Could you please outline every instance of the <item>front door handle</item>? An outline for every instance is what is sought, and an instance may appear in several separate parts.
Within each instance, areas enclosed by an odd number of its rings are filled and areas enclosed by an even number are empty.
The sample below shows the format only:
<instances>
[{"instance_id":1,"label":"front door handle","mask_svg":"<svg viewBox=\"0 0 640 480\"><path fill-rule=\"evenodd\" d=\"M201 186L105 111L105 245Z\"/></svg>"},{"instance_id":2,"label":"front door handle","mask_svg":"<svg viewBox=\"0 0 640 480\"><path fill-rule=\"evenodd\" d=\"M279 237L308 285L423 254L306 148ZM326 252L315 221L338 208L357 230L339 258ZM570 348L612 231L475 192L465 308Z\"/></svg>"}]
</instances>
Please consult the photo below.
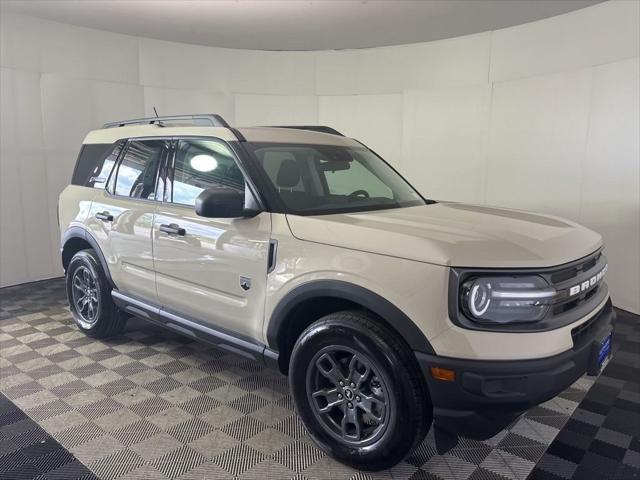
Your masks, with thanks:
<instances>
[{"instance_id":1,"label":"front door handle","mask_svg":"<svg viewBox=\"0 0 640 480\"><path fill-rule=\"evenodd\" d=\"M176 235L183 236L186 234L186 230L178 225L179 224L172 223L170 224L161 224L159 228L160 231L166 233L170 235Z\"/></svg>"},{"instance_id":2,"label":"front door handle","mask_svg":"<svg viewBox=\"0 0 640 480\"><path fill-rule=\"evenodd\" d=\"M102 221L107 222L112 222L114 219L113 215L112 215L107 211L102 211L104 212L99 212L95 214L96 218Z\"/></svg>"}]
</instances>

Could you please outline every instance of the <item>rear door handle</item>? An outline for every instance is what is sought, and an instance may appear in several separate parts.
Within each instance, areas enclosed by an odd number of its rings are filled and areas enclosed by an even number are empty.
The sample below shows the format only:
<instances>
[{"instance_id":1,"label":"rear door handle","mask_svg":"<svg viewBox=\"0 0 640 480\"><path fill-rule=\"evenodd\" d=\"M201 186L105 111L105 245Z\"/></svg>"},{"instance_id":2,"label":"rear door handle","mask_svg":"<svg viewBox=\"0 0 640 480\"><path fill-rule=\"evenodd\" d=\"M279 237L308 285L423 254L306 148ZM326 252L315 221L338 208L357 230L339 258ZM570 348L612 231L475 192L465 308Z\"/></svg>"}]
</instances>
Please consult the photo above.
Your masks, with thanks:
<instances>
[{"instance_id":1,"label":"rear door handle","mask_svg":"<svg viewBox=\"0 0 640 480\"><path fill-rule=\"evenodd\" d=\"M186 230L178 225L179 224L172 223L170 224L161 224L159 228L160 231L166 233L170 235L177 235L182 236L186 235Z\"/></svg>"},{"instance_id":2,"label":"rear door handle","mask_svg":"<svg viewBox=\"0 0 640 480\"><path fill-rule=\"evenodd\" d=\"M102 221L107 222L112 222L114 219L113 215L112 215L107 211L102 211L104 212L99 212L95 214L96 218Z\"/></svg>"}]
</instances>

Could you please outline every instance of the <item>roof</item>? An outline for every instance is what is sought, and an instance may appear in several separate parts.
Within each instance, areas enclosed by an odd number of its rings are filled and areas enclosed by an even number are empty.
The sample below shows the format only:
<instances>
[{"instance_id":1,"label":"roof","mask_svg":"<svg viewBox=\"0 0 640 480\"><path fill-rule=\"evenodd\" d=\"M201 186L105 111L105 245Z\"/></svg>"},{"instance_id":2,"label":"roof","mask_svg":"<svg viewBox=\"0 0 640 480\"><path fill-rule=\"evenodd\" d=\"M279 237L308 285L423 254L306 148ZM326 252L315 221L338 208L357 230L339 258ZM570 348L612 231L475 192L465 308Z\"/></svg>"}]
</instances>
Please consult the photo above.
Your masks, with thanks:
<instances>
[{"instance_id":1,"label":"roof","mask_svg":"<svg viewBox=\"0 0 640 480\"><path fill-rule=\"evenodd\" d=\"M84 140L83 144L109 144L123 138L142 137L200 136L212 136L227 141L238 141L232 129L223 127L195 126L161 126L154 124L140 124L138 125L127 125L120 127L98 129L88 133ZM236 129L249 142L293 143L348 146L361 146L358 142L347 137L325 133L291 128L271 127L247 127Z\"/></svg>"}]
</instances>

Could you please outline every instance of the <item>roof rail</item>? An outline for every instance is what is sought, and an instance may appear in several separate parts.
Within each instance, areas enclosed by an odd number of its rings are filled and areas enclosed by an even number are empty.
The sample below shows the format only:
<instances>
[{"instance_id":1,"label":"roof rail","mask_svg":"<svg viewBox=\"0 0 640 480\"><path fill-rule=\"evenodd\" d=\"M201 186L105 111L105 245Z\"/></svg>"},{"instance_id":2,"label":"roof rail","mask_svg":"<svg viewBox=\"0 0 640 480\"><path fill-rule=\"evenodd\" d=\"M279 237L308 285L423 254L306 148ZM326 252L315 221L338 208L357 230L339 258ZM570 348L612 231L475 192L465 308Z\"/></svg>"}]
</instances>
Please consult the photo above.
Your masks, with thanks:
<instances>
[{"instance_id":1,"label":"roof rail","mask_svg":"<svg viewBox=\"0 0 640 480\"><path fill-rule=\"evenodd\" d=\"M104 124L102 128L112 128L130 125L139 125L143 124L163 126L163 122L167 122L176 121L181 122L190 121L196 125L200 125L204 123L214 127L223 127L230 128L230 125L225 121L223 117L217 114L196 114L192 115L159 116L127 120L112 122Z\"/></svg>"},{"instance_id":2,"label":"roof rail","mask_svg":"<svg viewBox=\"0 0 640 480\"><path fill-rule=\"evenodd\" d=\"M302 125L300 126L271 126L271 128L281 128L296 129L312 131L340 136L344 136L344 135L331 127L327 126L317 125L319 126Z\"/></svg>"}]
</instances>

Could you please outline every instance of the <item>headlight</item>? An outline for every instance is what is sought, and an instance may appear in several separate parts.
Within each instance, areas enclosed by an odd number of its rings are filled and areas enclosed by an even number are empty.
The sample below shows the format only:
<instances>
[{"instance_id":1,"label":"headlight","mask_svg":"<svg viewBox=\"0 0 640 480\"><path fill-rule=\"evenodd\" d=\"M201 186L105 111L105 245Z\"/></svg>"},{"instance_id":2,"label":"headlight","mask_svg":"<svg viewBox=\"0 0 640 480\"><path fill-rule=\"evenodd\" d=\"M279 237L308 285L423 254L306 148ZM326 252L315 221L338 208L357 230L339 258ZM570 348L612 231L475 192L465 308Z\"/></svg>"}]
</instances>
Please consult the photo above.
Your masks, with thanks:
<instances>
[{"instance_id":1,"label":"headlight","mask_svg":"<svg viewBox=\"0 0 640 480\"><path fill-rule=\"evenodd\" d=\"M464 313L474 321L482 323L520 323L538 321L545 317L556 296L556 290L548 285L543 278L536 276L502 277L480 277L466 281L461 287L461 303Z\"/></svg>"}]
</instances>

